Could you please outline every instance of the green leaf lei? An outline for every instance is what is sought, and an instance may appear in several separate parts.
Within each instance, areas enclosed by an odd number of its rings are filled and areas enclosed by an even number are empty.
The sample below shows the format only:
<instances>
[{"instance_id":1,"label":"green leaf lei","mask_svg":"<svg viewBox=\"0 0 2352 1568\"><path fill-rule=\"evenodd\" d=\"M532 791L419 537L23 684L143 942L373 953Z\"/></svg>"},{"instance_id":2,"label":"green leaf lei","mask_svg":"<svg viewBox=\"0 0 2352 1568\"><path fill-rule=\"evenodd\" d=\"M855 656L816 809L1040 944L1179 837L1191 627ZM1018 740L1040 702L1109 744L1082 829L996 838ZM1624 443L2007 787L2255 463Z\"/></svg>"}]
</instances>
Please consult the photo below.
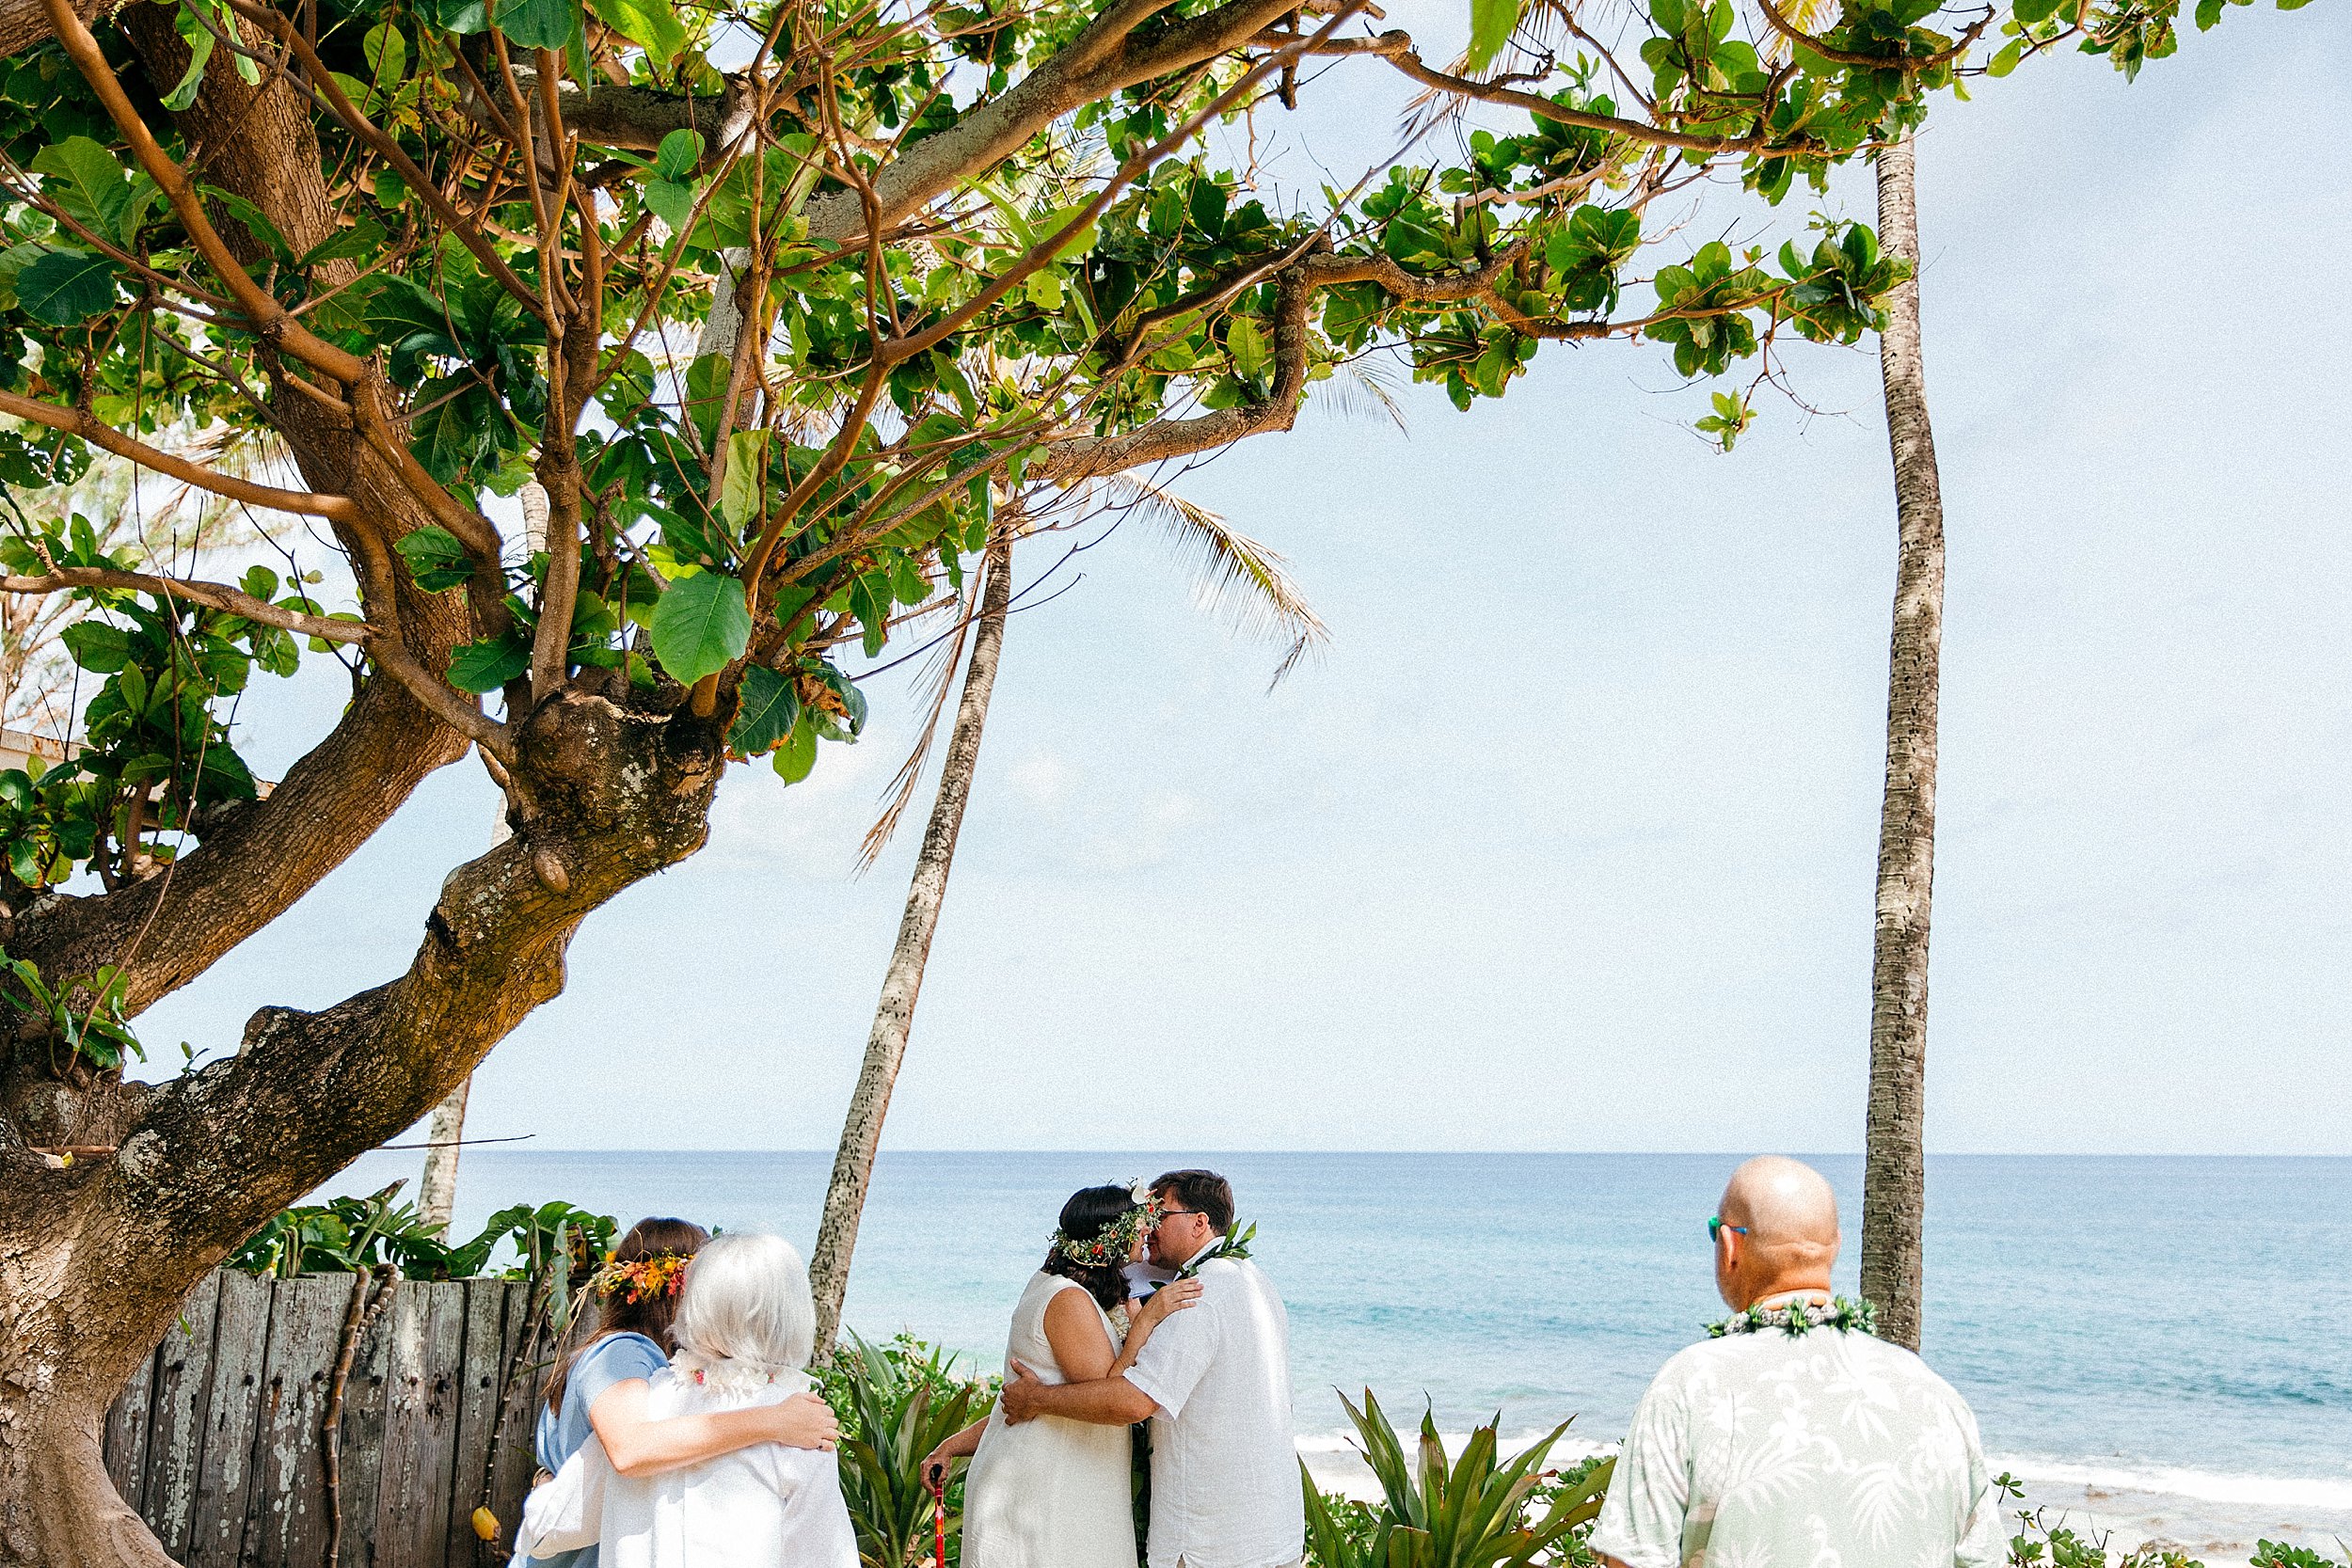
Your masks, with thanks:
<instances>
[{"instance_id":1,"label":"green leaf lei","mask_svg":"<svg viewBox=\"0 0 2352 1568\"><path fill-rule=\"evenodd\" d=\"M1776 1326L1791 1337L1801 1336L1817 1327L1829 1327L1840 1332L1858 1332L1875 1337L1877 1315L1876 1306L1867 1301L1857 1301L1842 1296L1834 1297L1826 1308L1796 1300L1770 1309L1756 1307L1726 1319L1705 1325L1710 1338L1758 1332Z\"/></svg>"},{"instance_id":2,"label":"green leaf lei","mask_svg":"<svg viewBox=\"0 0 2352 1568\"><path fill-rule=\"evenodd\" d=\"M1243 1260L1250 1258L1250 1246L1254 1239L1255 1227L1253 1224L1236 1230L1230 1229L1217 1244L1179 1270L1176 1277L1180 1279L1195 1278L1202 1264L1220 1259Z\"/></svg>"}]
</instances>

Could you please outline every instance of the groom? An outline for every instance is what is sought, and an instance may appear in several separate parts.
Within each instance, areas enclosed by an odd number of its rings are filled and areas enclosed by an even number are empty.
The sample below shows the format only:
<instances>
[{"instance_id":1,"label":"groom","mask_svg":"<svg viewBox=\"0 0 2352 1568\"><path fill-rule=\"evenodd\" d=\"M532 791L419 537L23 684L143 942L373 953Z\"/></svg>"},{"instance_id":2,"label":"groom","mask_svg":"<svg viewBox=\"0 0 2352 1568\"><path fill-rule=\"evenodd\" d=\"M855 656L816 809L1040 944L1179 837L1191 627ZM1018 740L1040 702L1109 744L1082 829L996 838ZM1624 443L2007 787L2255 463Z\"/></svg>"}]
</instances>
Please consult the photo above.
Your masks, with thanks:
<instances>
[{"instance_id":1,"label":"groom","mask_svg":"<svg viewBox=\"0 0 2352 1568\"><path fill-rule=\"evenodd\" d=\"M1149 1568L1285 1568L1303 1558L1303 1504L1292 1418L1286 1313L1279 1296L1247 1256L1225 1256L1234 1211L1231 1183L1212 1171L1184 1169L1163 1176L1152 1186L1163 1213L1148 1243L1153 1263L1197 1276L1202 1288L1198 1305L1163 1320L1127 1372L1089 1382L1044 1384L1015 1359L1001 1400L1009 1424L1045 1415L1118 1427L1152 1419Z\"/></svg>"}]
</instances>

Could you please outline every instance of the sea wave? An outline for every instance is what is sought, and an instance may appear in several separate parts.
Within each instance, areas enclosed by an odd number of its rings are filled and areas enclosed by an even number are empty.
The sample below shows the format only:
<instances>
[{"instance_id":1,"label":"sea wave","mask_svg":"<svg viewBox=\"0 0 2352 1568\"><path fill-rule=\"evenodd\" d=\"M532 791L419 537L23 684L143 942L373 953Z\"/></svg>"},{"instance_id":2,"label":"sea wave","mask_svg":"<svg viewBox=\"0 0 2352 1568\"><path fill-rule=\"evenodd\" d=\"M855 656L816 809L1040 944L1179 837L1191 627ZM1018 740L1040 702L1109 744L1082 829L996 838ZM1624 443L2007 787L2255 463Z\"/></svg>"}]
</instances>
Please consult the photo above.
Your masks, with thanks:
<instances>
[{"instance_id":1,"label":"sea wave","mask_svg":"<svg viewBox=\"0 0 2352 1568\"><path fill-rule=\"evenodd\" d=\"M2085 1487L2110 1493L2132 1493L2208 1502L2352 1513L2352 1477L2294 1477L2214 1471L2113 1461L2080 1461L2042 1455L1993 1454L1987 1462L1995 1473L2006 1470L2025 1482ZM1297 1451L1309 1458L1355 1454L1359 1444L1351 1433L1305 1433L1296 1438ZM1551 1465L1572 1464L1592 1454L1614 1452L1618 1445L1564 1436L1549 1455ZM1546 1435L1541 1430L1503 1435L1499 1447L1504 1456L1514 1455ZM1458 1456L1469 1437L1467 1433L1440 1433L1447 1453Z\"/></svg>"},{"instance_id":2,"label":"sea wave","mask_svg":"<svg viewBox=\"0 0 2352 1568\"><path fill-rule=\"evenodd\" d=\"M2083 1486L2105 1492L2169 1496L2208 1502L2352 1512L2352 1476L2338 1478L2289 1477L2201 1470L2177 1466L2139 1465L2111 1461L2083 1462L2040 1456L1991 1455L1987 1461L1996 1472L2005 1468L2023 1481Z\"/></svg>"}]
</instances>

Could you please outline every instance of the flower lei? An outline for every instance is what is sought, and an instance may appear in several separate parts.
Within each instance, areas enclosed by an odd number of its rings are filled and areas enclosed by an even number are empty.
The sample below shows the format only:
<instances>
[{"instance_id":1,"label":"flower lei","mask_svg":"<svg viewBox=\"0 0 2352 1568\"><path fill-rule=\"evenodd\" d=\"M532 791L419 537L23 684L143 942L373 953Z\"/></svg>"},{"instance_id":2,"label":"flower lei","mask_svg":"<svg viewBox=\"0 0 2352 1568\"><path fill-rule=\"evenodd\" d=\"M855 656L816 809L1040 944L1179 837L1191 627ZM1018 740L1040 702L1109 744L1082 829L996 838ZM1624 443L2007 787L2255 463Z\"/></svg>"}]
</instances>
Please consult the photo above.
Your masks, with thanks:
<instances>
[{"instance_id":1,"label":"flower lei","mask_svg":"<svg viewBox=\"0 0 2352 1568\"><path fill-rule=\"evenodd\" d=\"M1771 1309L1756 1307L1727 1319L1705 1325L1710 1338L1763 1332L1766 1328L1778 1328L1790 1337L1799 1337L1817 1327L1829 1327L1841 1333L1857 1332L1876 1337L1877 1310L1874 1304L1840 1296L1834 1297L1827 1307L1794 1300Z\"/></svg>"},{"instance_id":2,"label":"flower lei","mask_svg":"<svg viewBox=\"0 0 2352 1568\"><path fill-rule=\"evenodd\" d=\"M661 1252L644 1259L623 1261L608 1254L603 1266L590 1278L589 1289L602 1298L624 1293L631 1306L657 1297L676 1296L683 1285L690 1256L675 1252Z\"/></svg>"},{"instance_id":3,"label":"flower lei","mask_svg":"<svg viewBox=\"0 0 2352 1568\"><path fill-rule=\"evenodd\" d=\"M1255 1236L1255 1227L1253 1224L1236 1230L1230 1227L1227 1234L1214 1246L1178 1271L1177 1279L1196 1278L1200 1268L1206 1263L1220 1259L1243 1260L1250 1258L1250 1247Z\"/></svg>"},{"instance_id":4,"label":"flower lei","mask_svg":"<svg viewBox=\"0 0 2352 1568\"><path fill-rule=\"evenodd\" d=\"M1051 1250L1073 1262L1088 1267L1120 1267L1130 1260L1137 1237L1156 1226L1162 1216L1162 1205L1145 1183L1139 1180L1129 1185L1134 1206L1091 1237L1073 1238L1057 1227L1050 1242Z\"/></svg>"}]
</instances>

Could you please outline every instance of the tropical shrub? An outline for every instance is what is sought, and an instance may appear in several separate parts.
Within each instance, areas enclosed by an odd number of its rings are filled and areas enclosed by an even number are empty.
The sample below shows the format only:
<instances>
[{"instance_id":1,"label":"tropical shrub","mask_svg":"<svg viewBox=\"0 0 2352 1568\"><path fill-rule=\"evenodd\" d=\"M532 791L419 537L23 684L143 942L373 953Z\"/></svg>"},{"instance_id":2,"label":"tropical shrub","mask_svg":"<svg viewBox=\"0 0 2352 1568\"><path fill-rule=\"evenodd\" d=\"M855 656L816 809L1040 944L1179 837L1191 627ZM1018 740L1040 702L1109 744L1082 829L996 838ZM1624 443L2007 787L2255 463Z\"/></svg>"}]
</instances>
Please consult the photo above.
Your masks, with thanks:
<instances>
[{"instance_id":1,"label":"tropical shrub","mask_svg":"<svg viewBox=\"0 0 2352 1568\"><path fill-rule=\"evenodd\" d=\"M821 1391L840 1418L841 1481L866 1568L903 1568L930 1560L938 1542L935 1516L942 1511L923 1481L923 1464L935 1447L990 1408L996 1391L994 1380L967 1379L956 1370L954 1354L902 1334L879 1346L852 1334L821 1372ZM961 1477L953 1475L943 1497L948 1563L959 1561L962 1497Z\"/></svg>"},{"instance_id":2,"label":"tropical shrub","mask_svg":"<svg viewBox=\"0 0 2352 1568\"><path fill-rule=\"evenodd\" d=\"M2093 1532L2087 1535L2062 1523L2051 1524L2046 1508L2017 1511L2020 1531L2010 1540L2010 1568L2110 1568L2106 1536ZM2341 1559L2324 1556L2312 1549L2261 1539L2249 1568L2352 1568L2352 1549L2338 1545L2346 1554ZM2205 1568L2201 1561L2165 1547L2147 1545L2128 1551L2114 1562L2111 1568ZM1993 1481L1996 1490L2010 1499L2023 1499L2024 1486L2012 1476L2005 1472Z\"/></svg>"},{"instance_id":3,"label":"tropical shrub","mask_svg":"<svg viewBox=\"0 0 2352 1568\"><path fill-rule=\"evenodd\" d=\"M1412 1460L1369 1388L1361 1407L1342 1398L1359 1436L1359 1449L1382 1489L1382 1500L1372 1505L1326 1497L1301 1465L1308 1527L1308 1559L1321 1568L1517 1568L1533 1563L1591 1561L1581 1551L1581 1536L1598 1513L1614 1461L1587 1461L1572 1476L1544 1470L1544 1461L1570 1423L1565 1421L1508 1463L1499 1462L1498 1421L1474 1429L1457 1460L1449 1457L1430 1412L1424 1410L1416 1456Z\"/></svg>"},{"instance_id":4,"label":"tropical shrub","mask_svg":"<svg viewBox=\"0 0 2352 1568\"><path fill-rule=\"evenodd\" d=\"M252 1275L289 1277L392 1265L411 1278L444 1279L483 1276L502 1243L512 1243L516 1261L495 1274L506 1279L534 1279L552 1275L554 1294L566 1297L571 1282L594 1269L611 1246L617 1228L612 1216L594 1214L564 1201L516 1205L493 1215L479 1234L454 1245L423 1226L414 1205L397 1200L405 1181L396 1181L370 1196L335 1197L323 1204L294 1206L271 1217L226 1259L226 1265ZM570 1265L558 1272L549 1266L561 1257Z\"/></svg>"}]
</instances>

